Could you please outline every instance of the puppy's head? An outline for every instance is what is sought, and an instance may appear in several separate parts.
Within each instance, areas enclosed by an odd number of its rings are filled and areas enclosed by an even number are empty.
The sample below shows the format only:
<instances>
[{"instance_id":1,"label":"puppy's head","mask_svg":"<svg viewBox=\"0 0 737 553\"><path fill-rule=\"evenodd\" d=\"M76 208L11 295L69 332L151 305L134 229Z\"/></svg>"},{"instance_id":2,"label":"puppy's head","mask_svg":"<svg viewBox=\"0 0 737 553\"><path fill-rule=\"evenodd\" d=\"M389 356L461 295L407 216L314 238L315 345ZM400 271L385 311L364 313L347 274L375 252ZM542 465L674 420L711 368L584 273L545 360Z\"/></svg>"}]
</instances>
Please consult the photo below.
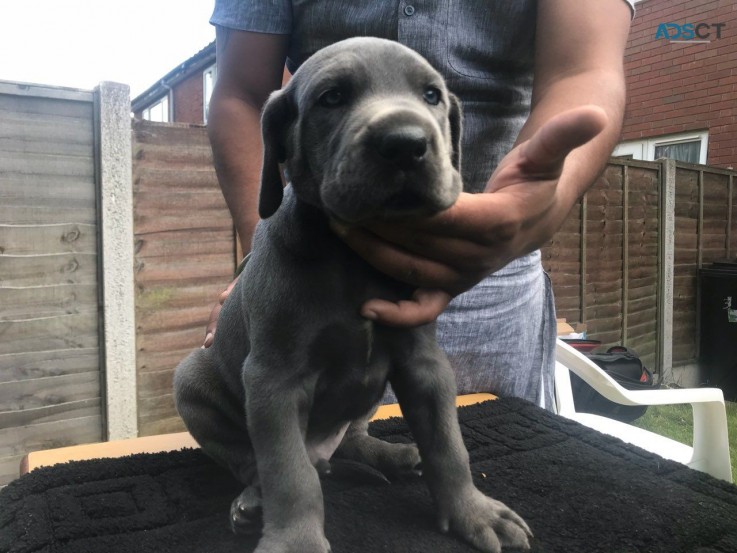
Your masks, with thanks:
<instances>
[{"instance_id":1,"label":"puppy's head","mask_svg":"<svg viewBox=\"0 0 737 553\"><path fill-rule=\"evenodd\" d=\"M356 38L337 43L319 51L304 63L283 90L273 93L265 106L262 121L264 156L259 212L263 219L273 214L281 203L282 189L278 164L283 162L296 195L304 201L321 208L331 217L350 223L376 218L431 214L451 206L461 192L460 161L461 113L458 99L448 91L443 79L421 56L396 42L372 38Z\"/></svg>"}]
</instances>

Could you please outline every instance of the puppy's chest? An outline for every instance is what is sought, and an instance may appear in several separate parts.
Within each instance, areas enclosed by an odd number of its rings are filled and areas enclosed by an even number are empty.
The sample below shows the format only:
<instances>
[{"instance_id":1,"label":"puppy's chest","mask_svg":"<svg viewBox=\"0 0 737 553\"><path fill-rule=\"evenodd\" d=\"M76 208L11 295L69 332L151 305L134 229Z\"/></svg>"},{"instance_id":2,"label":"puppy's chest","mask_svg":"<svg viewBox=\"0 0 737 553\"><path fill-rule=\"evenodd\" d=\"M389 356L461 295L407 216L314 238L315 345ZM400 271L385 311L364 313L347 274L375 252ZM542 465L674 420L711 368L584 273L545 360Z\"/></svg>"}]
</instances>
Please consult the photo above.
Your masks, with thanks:
<instances>
[{"instance_id":1,"label":"puppy's chest","mask_svg":"<svg viewBox=\"0 0 737 553\"><path fill-rule=\"evenodd\" d=\"M382 396L392 365L392 347L382 331L377 331L376 326L368 320L350 324L336 322L324 326L315 335L310 345L308 357L309 368L318 374L315 395L316 404L346 405L344 408L352 412L350 418L361 415L370 409Z\"/></svg>"}]
</instances>

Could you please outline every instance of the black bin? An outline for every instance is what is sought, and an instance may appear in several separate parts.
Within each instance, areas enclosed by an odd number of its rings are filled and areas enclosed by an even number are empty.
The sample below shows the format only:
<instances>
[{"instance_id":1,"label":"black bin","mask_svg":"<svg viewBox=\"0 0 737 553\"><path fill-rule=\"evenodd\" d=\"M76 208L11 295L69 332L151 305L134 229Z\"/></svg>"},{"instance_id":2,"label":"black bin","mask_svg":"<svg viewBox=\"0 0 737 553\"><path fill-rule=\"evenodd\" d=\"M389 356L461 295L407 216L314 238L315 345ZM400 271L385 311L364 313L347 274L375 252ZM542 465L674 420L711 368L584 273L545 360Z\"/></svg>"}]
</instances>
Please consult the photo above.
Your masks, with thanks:
<instances>
[{"instance_id":1,"label":"black bin","mask_svg":"<svg viewBox=\"0 0 737 553\"><path fill-rule=\"evenodd\" d=\"M717 262L698 271L699 300L700 346L699 363L708 381L708 385L721 388L727 400L737 401L737 259Z\"/></svg>"}]
</instances>

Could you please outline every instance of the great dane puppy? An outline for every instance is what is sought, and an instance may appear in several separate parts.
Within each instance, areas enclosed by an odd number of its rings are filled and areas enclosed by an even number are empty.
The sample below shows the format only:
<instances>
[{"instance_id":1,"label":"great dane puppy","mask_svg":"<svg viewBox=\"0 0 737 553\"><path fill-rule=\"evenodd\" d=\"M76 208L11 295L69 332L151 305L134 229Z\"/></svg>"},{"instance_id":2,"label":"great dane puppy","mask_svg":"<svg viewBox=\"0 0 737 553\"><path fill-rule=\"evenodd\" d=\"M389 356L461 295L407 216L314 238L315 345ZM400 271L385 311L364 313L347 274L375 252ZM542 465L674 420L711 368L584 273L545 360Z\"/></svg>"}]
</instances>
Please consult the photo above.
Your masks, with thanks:
<instances>
[{"instance_id":1,"label":"great dane puppy","mask_svg":"<svg viewBox=\"0 0 737 553\"><path fill-rule=\"evenodd\" d=\"M330 219L353 225L368 220L426 216L452 206L463 187L459 176L461 115L458 101L447 89L441 76L421 56L392 41L359 37L331 45L307 59L283 90L271 94L262 116L264 155L259 211L263 220L257 227L250 260L223 307L212 347L193 351L175 370L176 405L190 432L209 455L232 471L246 487L230 508L234 531L257 531L263 525L257 553L323 553L331 550L324 534L323 500L317 468L327 469L332 455L367 464L392 477L421 468L437 507L440 529L454 532L484 552L499 552L503 544L527 548L530 531L524 521L504 504L484 495L474 486L457 419L454 376L446 357L436 343L434 323L411 329L385 327L360 317L360 307L368 298L402 299L410 297L412 289L376 271L347 247L329 228ZM366 435L367 423L387 385L390 381L419 447L386 443ZM278 163L283 163L291 185L283 190Z\"/></svg>"}]
</instances>

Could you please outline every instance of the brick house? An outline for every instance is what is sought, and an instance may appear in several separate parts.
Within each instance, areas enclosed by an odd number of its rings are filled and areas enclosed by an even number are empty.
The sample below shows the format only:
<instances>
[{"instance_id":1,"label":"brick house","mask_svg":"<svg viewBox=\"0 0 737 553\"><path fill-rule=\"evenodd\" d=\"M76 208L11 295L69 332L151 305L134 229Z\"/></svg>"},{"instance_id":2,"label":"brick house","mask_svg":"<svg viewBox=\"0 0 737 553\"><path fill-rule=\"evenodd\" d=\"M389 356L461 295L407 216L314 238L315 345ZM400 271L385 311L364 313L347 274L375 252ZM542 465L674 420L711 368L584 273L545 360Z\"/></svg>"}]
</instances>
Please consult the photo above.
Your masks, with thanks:
<instances>
[{"instance_id":1,"label":"brick house","mask_svg":"<svg viewBox=\"0 0 737 553\"><path fill-rule=\"evenodd\" d=\"M678 160L727 167L737 167L737 3L733 0L640 0L626 51L625 65L628 84L628 99L621 143L614 152L615 156L652 160L661 157L671 157ZM211 43L132 101L135 117L152 120L201 124L206 123L206 104L216 77L215 44Z\"/></svg>"},{"instance_id":2,"label":"brick house","mask_svg":"<svg viewBox=\"0 0 737 553\"><path fill-rule=\"evenodd\" d=\"M214 41L168 73L132 101L132 110L135 118L161 122L179 122L197 124L204 124L207 118L206 109L216 79L215 48Z\"/></svg>"},{"instance_id":3,"label":"brick house","mask_svg":"<svg viewBox=\"0 0 737 553\"><path fill-rule=\"evenodd\" d=\"M626 51L625 67L628 87L628 97L621 143L613 154L638 159L652 160L662 157L722 167L737 167L737 2L729 0L643 0L636 4L637 9Z\"/></svg>"}]
</instances>

